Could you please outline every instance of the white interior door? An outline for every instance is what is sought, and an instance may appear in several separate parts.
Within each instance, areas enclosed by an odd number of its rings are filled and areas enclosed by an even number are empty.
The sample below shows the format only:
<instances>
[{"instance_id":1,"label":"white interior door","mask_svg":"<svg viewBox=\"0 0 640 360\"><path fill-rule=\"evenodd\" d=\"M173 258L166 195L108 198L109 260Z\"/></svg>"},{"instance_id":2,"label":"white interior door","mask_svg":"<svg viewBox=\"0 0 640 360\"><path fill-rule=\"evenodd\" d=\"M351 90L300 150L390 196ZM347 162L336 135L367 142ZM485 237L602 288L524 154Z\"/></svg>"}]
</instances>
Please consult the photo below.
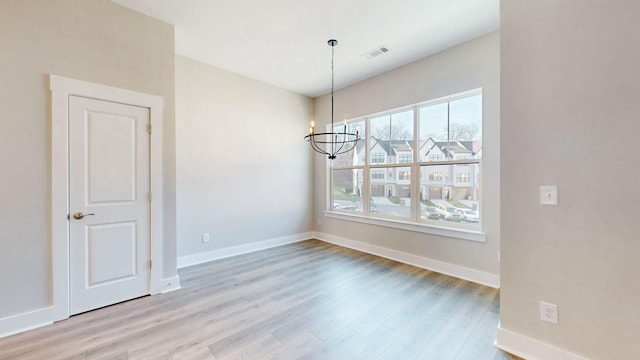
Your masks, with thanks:
<instances>
[{"instance_id":1,"label":"white interior door","mask_svg":"<svg viewBox=\"0 0 640 360\"><path fill-rule=\"evenodd\" d=\"M149 110L145 108L73 96L69 97L69 197L70 314L75 314L141 296L149 294L150 258L149 137Z\"/></svg>"}]
</instances>

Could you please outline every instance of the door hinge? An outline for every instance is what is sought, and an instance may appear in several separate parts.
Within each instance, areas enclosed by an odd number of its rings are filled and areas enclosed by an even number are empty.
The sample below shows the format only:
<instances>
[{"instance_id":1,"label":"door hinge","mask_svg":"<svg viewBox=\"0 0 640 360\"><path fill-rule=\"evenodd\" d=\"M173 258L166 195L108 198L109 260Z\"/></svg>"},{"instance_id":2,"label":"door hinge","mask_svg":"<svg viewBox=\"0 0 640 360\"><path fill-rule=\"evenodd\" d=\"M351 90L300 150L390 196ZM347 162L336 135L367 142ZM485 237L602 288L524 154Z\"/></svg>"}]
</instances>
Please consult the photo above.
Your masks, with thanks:
<instances>
[{"instance_id":1,"label":"door hinge","mask_svg":"<svg viewBox=\"0 0 640 360\"><path fill-rule=\"evenodd\" d=\"M152 200L152 192L149 192L148 194L148 198L151 203Z\"/></svg>"},{"instance_id":2,"label":"door hinge","mask_svg":"<svg viewBox=\"0 0 640 360\"><path fill-rule=\"evenodd\" d=\"M152 124L148 124L147 129L149 134L153 133L152 132Z\"/></svg>"},{"instance_id":3,"label":"door hinge","mask_svg":"<svg viewBox=\"0 0 640 360\"><path fill-rule=\"evenodd\" d=\"M152 260L149 260L149 268L151 271L152 267Z\"/></svg>"}]
</instances>

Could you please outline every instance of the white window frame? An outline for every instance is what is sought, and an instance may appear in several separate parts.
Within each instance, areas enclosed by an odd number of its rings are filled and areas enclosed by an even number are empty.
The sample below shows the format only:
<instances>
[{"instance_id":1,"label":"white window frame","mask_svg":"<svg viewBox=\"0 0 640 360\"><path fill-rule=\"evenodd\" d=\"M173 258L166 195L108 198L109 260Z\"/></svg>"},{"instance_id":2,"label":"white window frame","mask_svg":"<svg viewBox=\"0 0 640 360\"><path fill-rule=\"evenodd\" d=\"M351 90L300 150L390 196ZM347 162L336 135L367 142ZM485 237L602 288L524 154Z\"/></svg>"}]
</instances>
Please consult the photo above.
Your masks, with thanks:
<instances>
[{"instance_id":1,"label":"white window frame","mask_svg":"<svg viewBox=\"0 0 640 360\"><path fill-rule=\"evenodd\" d=\"M420 190L420 172L422 166L455 165L465 165L476 162L482 170L482 159L460 160L450 160L438 161L436 165L431 161L414 161L410 163L371 163L369 147L364 146L364 158L370 160L365 163L337 169L363 169L363 181L362 212L347 212L332 208L333 178L333 164L332 160L327 160L326 165L327 189L325 217L367 224L387 227L459 239L483 242L487 241L483 230L484 226L482 220L477 226L471 225L467 227L440 226L433 223L418 221L420 210L420 201L412 201L410 218L406 219L389 217L379 214L370 213L370 198L371 170L379 168L396 168L409 167L411 172L411 184L419 184L411 187L411 199L418 199ZM358 122L365 121L365 130L364 139L368 145L370 137L370 119L413 109L414 117L414 144L419 144L419 128L418 111L422 107L453 101L464 98L482 94L482 89L475 89L387 111L349 120L346 122ZM419 159L418 146L414 146L413 153L413 159ZM479 202L479 209L482 214L483 202ZM482 189L482 181L479 188ZM483 127L485 123L483 118Z\"/></svg>"}]
</instances>

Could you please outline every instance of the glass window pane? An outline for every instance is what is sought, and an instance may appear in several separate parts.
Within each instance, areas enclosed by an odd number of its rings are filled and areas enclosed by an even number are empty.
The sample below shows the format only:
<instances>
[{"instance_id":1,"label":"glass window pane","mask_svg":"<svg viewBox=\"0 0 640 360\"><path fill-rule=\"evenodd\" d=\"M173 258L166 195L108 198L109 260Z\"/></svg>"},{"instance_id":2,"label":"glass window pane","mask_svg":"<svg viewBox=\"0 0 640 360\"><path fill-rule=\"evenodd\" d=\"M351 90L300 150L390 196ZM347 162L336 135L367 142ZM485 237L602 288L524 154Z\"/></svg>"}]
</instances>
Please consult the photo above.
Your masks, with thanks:
<instances>
[{"instance_id":1,"label":"glass window pane","mask_svg":"<svg viewBox=\"0 0 640 360\"><path fill-rule=\"evenodd\" d=\"M345 153L339 154L332 165L337 168L364 164L365 150L365 142L364 138L365 120L358 120L356 121L351 121L347 123L336 124L333 131L336 133L343 133L345 132L359 135L361 138L351 150ZM347 142L344 146L345 149L349 148L352 144ZM338 134L338 140L341 141L344 137Z\"/></svg>"},{"instance_id":2,"label":"glass window pane","mask_svg":"<svg viewBox=\"0 0 640 360\"><path fill-rule=\"evenodd\" d=\"M381 168L371 169L370 192L371 196L370 203L370 213L403 218L410 218L411 212L410 205L411 189L410 180L411 176L409 167L402 167L398 168Z\"/></svg>"},{"instance_id":3,"label":"glass window pane","mask_svg":"<svg viewBox=\"0 0 640 360\"><path fill-rule=\"evenodd\" d=\"M370 119L370 133L371 135L369 147L370 157L370 164L382 164L390 162L391 156L389 148L391 116L387 115L387 116L378 117Z\"/></svg>"},{"instance_id":4,"label":"glass window pane","mask_svg":"<svg viewBox=\"0 0 640 360\"><path fill-rule=\"evenodd\" d=\"M362 178L363 170L359 169L350 169L346 170L333 170L332 173L333 178L332 205L332 209L348 211L362 212L363 208L361 196L362 192Z\"/></svg>"},{"instance_id":5,"label":"glass window pane","mask_svg":"<svg viewBox=\"0 0 640 360\"><path fill-rule=\"evenodd\" d=\"M453 153L454 160L477 159L481 158L482 138L482 95L477 95L453 101L450 102L450 138L463 146L456 149L459 150Z\"/></svg>"},{"instance_id":6,"label":"glass window pane","mask_svg":"<svg viewBox=\"0 0 640 360\"><path fill-rule=\"evenodd\" d=\"M441 165L421 166L420 195L420 216L421 220L439 220L454 223L479 223L480 177L480 169L479 164L466 164L464 165Z\"/></svg>"},{"instance_id":7,"label":"glass window pane","mask_svg":"<svg viewBox=\"0 0 640 360\"><path fill-rule=\"evenodd\" d=\"M482 95L476 95L452 101L426 106L419 109L420 147L419 151L420 161L424 162L453 160L480 159L482 152Z\"/></svg>"},{"instance_id":8,"label":"glass window pane","mask_svg":"<svg viewBox=\"0 0 640 360\"><path fill-rule=\"evenodd\" d=\"M419 109L420 146L419 153L419 161L425 162L436 161L443 161L448 160L446 147L448 139L448 103L442 103L423 107Z\"/></svg>"},{"instance_id":9,"label":"glass window pane","mask_svg":"<svg viewBox=\"0 0 640 360\"><path fill-rule=\"evenodd\" d=\"M371 158L371 164L392 163L411 163L413 160L413 123L414 120L413 109L404 111L371 119L371 143L370 148Z\"/></svg>"},{"instance_id":10,"label":"glass window pane","mask_svg":"<svg viewBox=\"0 0 640 360\"><path fill-rule=\"evenodd\" d=\"M459 141L465 141L482 140L482 95L477 95L455 100L450 102L450 131L452 140Z\"/></svg>"},{"instance_id":11,"label":"glass window pane","mask_svg":"<svg viewBox=\"0 0 640 360\"><path fill-rule=\"evenodd\" d=\"M413 108L408 110L392 114L391 116L392 128L391 139L399 141L406 140L413 140L413 122L414 118L413 113Z\"/></svg>"}]
</instances>

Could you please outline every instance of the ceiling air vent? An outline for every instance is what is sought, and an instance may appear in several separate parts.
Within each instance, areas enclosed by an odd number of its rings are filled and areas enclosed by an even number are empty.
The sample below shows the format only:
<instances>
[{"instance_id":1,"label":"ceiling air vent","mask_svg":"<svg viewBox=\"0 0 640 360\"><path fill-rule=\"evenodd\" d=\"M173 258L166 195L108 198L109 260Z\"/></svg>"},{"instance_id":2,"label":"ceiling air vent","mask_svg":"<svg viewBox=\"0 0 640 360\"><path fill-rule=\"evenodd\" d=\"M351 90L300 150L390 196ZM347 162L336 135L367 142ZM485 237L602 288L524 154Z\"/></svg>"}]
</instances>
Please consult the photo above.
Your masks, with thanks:
<instances>
[{"instance_id":1,"label":"ceiling air vent","mask_svg":"<svg viewBox=\"0 0 640 360\"><path fill-rule=\"evenodd\" d=\"M363 56L369 59L373 59L374 58L390 51L389 47L385 46L387 45L382 45L377 48L362 55Z\"/></svg>"}]
</instances>

